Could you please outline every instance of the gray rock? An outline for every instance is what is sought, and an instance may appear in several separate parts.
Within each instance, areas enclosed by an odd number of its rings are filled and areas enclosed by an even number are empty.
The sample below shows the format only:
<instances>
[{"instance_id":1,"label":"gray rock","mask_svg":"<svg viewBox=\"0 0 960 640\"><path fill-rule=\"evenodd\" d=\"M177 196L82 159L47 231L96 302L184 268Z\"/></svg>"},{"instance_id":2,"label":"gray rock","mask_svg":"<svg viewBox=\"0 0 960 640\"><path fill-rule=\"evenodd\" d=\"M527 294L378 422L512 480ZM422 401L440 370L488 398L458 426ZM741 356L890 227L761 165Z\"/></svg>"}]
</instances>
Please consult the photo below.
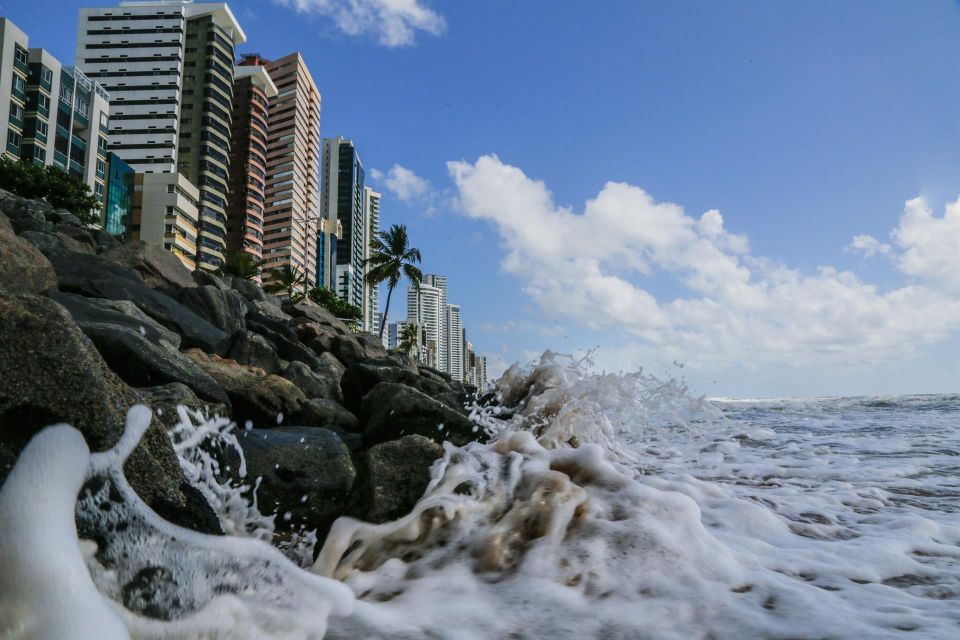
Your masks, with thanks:
<instances>
[{"instance_id":1,"label":"gray rock","mask_svg":"<svg viewBox=\"0 0 960 640\"><path fill-rule=\"evenodd\" d=\"M86 229L61 222L54 226L54 234L60 237L65 247L74 250L92 254L96 254L96 242L93 237Z\"/></svg>"},{"instance_id":2,"label":"gray rock","mask_svg":"<svg viewBox=\"0 0 960 640\"><path fill-rule=\"evenodd\" d=\"M309 529L316 528L319 538L323 539L333 521L345 513L348 499L356 474L349 451L337 435L328 429L311 427L279 427L268 430L252 429L239 439L247 464L247 482L252 483L258 477L262 478L258 494L258 505L263 513L278 513L276 521L278 530L288 527L298 529L302 525Z\"/></svg>"},{"instance_id":3,"label":"gray rock","mask_svg":"<svg viewBox=\"0 0 960 640\"><path fill-rule=\"evenodd\" d=\"M222 291L230 290L230 286L220 277L209 271L198 269L192 272L191 275L195 283L200 286L212 286Z\"/></svg>"},{"instance_id":4,"label":"gray rock","mask_svg":"<svg viewBox=\"0 0 960 640\"><path fill-rule=\"evenodd\" d=\"M368 447L407 435L418 434L438 442L449 441L458 446L481 439L482 431L473 432L474 426L462 412L457 411L417 390L402 384L380 382L363 399L360 411L360 417L365 426L363 434L364 442Z\"/></svg>"},{"instance_id":5,"label":"gray rock","mask_svg":"<svg viewBox=\"0 0 960 640\"><path fill-rule=\"evenodd\" d=\"M186 385L182 383L174 382L158 386L138 389L143 397L142 402L151 408L154 413L154 419L166 432L179 423L178 407L182 406L192 411L198 412L208 417L218 416L229 417L229 411L226 405L201 399Z\"/></svg>"},{"instance_id":6,"label":"gray rock","mask_svg":"<svg viewBox=\"0 0 960 640\"><path fill-rule=\"evenodd\" d=\"M319 398L305 400L295 417L297 421L308 426L325 426L334 425L348 432L357 432L359 428L359 423L356 416L332 400Z\"/></svg>"},{"instance_id":7,"label":"gray rock","mask_svg":"<svg viewBox=\"0 0 960 640\"><path fill-rule=\"evenodd\" d=\"M363 454L357 465L357 476L350 499L350 515L369 522L381 523L397 519L409 513L423 495L430 480L430 471L433 463L444 454L442 447L428 438L418 435L409 435L400 439L376 445Z\"/></svg>"},{"instance_id":8,"label":"gray rock","mask_svg":"<svg viewBox=\"0 0 960 640\"><path fill-rule=\"evenodd\" d=\"M313 368L318 366L318 359L315 353L306 347L297 340L295 332L278 319L266 317L258 313L251 313L247 318L247 328L262 336L274 346L281 359L289 361L296 361L304 363ZM262 321L266 319L266 324Z\"/></svg>"},{"instance_id":9,"label":"gray rock","mask_svg":"<svg viewBox=\"0 0 960 640\"><path fill-rule=\"evenodd\" d=\"M12 228L16 234L21 235L28 231L41 232L52 232L54 225L46 220L42 214L37 214L37 216L27 216L17 219L11 220Z\"/></svg>"},{"instance_id":10,"label":"gray rock","mask_svg":"<svg viewBox=\"0 0 960 640\"><path fill-rule=\"evenodd\" d=\"M0 288L12 292L38 293L56 287L56 277L52 266L49 261L34 245L14 234L9 221L5 215L0 215Z\"/></svg>"},{"instance_id":11,"label":"gray rock","mask_svg":"<svg viewBox=\"0 0 960 640\"><path fill-rule=\"evenodd\" d=\"M276 351L270 343L263 337L249 330L241 330L235 335L234 340L227 355L241 364L260 368L269 374L278 373L280 369L280 361Z\"/></svg>"},{"instance_id":12,"label":"gray rock","mask_svg":"<svg viewBox=\"0 0 960 640\"><path fill-rule=\"evenodd\" d=\"M147 341L178 351L182 340L178 334L161 325L145 314L131 302L124 300L117 301L93 298L51 290L47 295L66 308L82 330L85 325L102 324L126 327L141 333Z\"/></svg>"},{"instance_id":13,"label":"gray rock","mask_svg":"<svg viewBox=\"0 0 960 640\"><path fill-rule=\"evenodd\" d=\"M258 284L254 281L241 278L234 277L231 283L232 288L240 293L246 299L252 302L263 302L268 300L268 296Z\"/></svg>"},{"instance_id":14,"label":"gray rock","mask_svg":"<svg viewBox=\"0 0 960 640\"><path fill-rule=\"evenodd\" d=\"M433 379L424 377L415 372L400 366L392 359L378 359L354 364L347 368L340 381L344 406L355 412L360 408L361 402L365 395L378 384L382 382L400 383L416 389L447 404L451 409L460 410L463 401L454 394L448 385Z\"/></svg>"},{"instance_id":15,"label":"gray rock","mask_svg":"<svg viewBox=\"0 0 960 640\"><path fill-rule=\"evenodd\" d=\"M83 223L81 219L66 209L57 209L44 212L47 220L55 224L63 223L64 224L75 227L83 227Z\"/></svg>"},{"instance_id":16,"label":"gray rock","mask_svg":"<svg viewBox=\"0 0 960 640\"><path fill-rule=\"evenodd\" d=\"M319 398L331 400L339 404L342 403L342 398L338 375L329 375L329 370L321 369L315 371L304 363L297 361L291 361L283 370L281 376L290 381L301 390L308 399Z\"/></svg>"},{"instance_id":17,"label":"gray rock","mask_svg":"<svg viewBox=\"0 0 960 640\"><path fill-rule=\"evenodd\" d=\"M99 229L90 231L91 234L96 244L97 253L102 253L119 246L123 243L118 238L104 230Z\"/></svg>"},{"instance_id":18,"label":"gray rock","mask_svg":"<svg viewBox=\"0 0 960 640\"><path fill-rule=\"evenodd\" d=\"M233 290L222 290L212 285L205 285L181 290L177 298L183 305L190 309L227 334L232 335L245 327L246 304L241 296Z\"/></svg>"},{"instance_id":19,"label":"gray rock","mask_svg":"<svg viewBox=\"0 0 960 640\"><path fill-rule=\"evenodd\" d=\"M147 286L136 271L96 256L61 250L43 250L57 274L59 289L64 292L75 293L89 297L131 301L144 312L161 324L182 336L184 347L197 347L211 353L221 353L229 343L227 335L200 316L168 296Z\"/></svg>"},{"instance_id":20,"label":"gray rock","mask_svg":"<svg viewBox=\"0 0 960 640\"><path fill-rule=\"evenodd\" d=\"M88 338L78 328L67 311L54 301L43 296L0 292L0 391L0 485L8 473L17 455L32 435L46 426L62 421L79 429L93 452L111 448L121 435L127 409L140 399L140 394L126 387L107 367ZM162 428L153 423L125 466L131 485L149 506L177 524L194 527L189 504L200 497L188 492L174 452Z\"/></svg>"},{"instance_id":21,"label":"gray rock","mask_svg":"<svg viewBox=\"0 0 960 640\"><path fill-rule=\"evenodd\" d=\"M197 286L192 277L190 272L175 255L161 246L140 241L132 241L100 254L103 259L134 269L140 274L147 285L169 294L174 294L182 288L191 288Z\"/></svg>"}]
</instances>

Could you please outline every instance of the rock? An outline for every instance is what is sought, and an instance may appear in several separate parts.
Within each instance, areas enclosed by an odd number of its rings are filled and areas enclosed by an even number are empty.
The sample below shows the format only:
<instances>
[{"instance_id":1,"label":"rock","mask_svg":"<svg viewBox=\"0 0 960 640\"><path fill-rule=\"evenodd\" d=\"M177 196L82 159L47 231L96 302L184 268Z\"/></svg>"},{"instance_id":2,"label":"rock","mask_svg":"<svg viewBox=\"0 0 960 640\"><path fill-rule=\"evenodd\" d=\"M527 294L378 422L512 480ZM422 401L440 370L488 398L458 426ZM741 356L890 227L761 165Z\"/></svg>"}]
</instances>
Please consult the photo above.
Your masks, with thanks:
<instances>
[{"instance_id":1,"label":"rock","mask_svg":"<svg viewBox=\"0 0 960 640\"><path fill-rule=\"evenodd\" d=\"M142 402L151 408L154 413L154 419L166 432L180 422L177 407L181 406L209 417L218 416L229 417L229 410L225 405L200 399L188 386L182 383L175 382L163 385L138 389L143 398Z\"/></svg>"},{"instance_id":2,"label":"rock","mask_svg":"<svg viewBox=\"0 0 960 640\"><path fill-rule=\"evenodd\" d=\"M102 324L126 327L141 333L146 340L178 351L182 340L178 334L161 325L145 314L131 302L124 300L110 300L84 297L80 295L51 291L47 295L66 308L82 330L85 325Z\"/></svg>"},{"instance_id":3,"label":"rock","mask_svg":"<svg viewBox=\"0 0 960 640\"><path fill-rule=\"evenodd\" d=\"M190 274L190 272L176 256L159 245L149 244L142 241L132 241L100 254L102 258L111 262L134 269L140 274L146 284L165 293L174 294L183 288L192 288L197 286Z\"/></svg>"},{"instance_id":4,"label":"rock","mask_svg":"<svg viewBox=\"0 0 960 640\"><path fill-rule=\"evenodd\" d=\"M249 330L244 329L236 334L227 356L242 364L260 368L269 374L278 373L280 369L280 361L276 351L270 343L263 337Z\"/></svg>"},{"instance_id":5,"label":"rock","mask_svg":"<svg viewBox=\"0 0 960 640\"><path fill-rule=\"evenodd\" d=\"M21 235L28 231L43 232L48 233L53 231L53 224L47 221L43 215L38 213L36 216L27 216L20 218L11 220L12 228L16 234Z\"/></svg>"},{"instance_id":6,"label":"rock","mask_svg":"<svg viewBox=\"0 0 960 640\"><path fill-rule=\"evenodd\" d=\"M462 403L445 383L423 377L408 369L403 368L391 359L379 359L357 363L347 368L340 381L344 406L354 412L359 411L363 397L380 382L401 383L407 385L443 402L453 409L461 409Z\"/></svg>"},{"instance_id":7,"label":"rock","mask_svg":"<svg viewBox=\"0 0 960 640\"><path fill-rule=\"evenodd\" d=\"M212 285L205 285L181 290L178 296L178 301L230 336L245 327L246 305L243 299L237 292L230 290L222 290Z\"/></svg>"},{"instance_id":8,"label":"rock","mask_svg":"<svg viewBox=\"0 0 960 640\"><path fill-rule=\"evenodd\" d=\"M443 447L428 438L418 435L409 435L400 439L376 445L363 454L357 465L358 473L350 499L350 515L369 522L381 523L397 519L409 513L423 495L430 480L430 471L434 461L443 455Z\"/></svg>"},{"instance_id":9,"label":"rock","mask_svg":"<svg viewBox=\"0 0 960 640\"><path fill-rule=\"evenodd\" d=\"M258 313L251 313L247 318L247 325L249 329L264 337L268 342L272 344L281 358L288 361L298 361L306 364L311 368L318 366L318 359L314 352L303 345L297 340L295 332L279 319L266 317Z\"/></svg>"},{"instance_id":10,"label":"rock","mask_svg":"<svg viewBox=\"0 0 960 640\"><path fill-rule=\"evenodd\" d=\"M0 215L0 288L12 292L37 293L54 288L56 284L56 275L48 259L31 243L14 235L10 222L5 215Z\"/></svg>"},{"instance_id":11,"label":"rock","mask_svg":"<svg viewBox=\"0 0 960 640\"><path fill-rule=\"evenodd\" d=\"M352 333L346 325L326 309L307 300L304 300L294 303L287 301L283 303L282 307L284 312L294 318L306 318L321 325L333 327L337 330L337 333L345 335Z\"/></svg>"},{"instance_id":12,"label":"rock","mask_svg":"<svg viewBox=\"0 0 960 640\"><path fill-rule=\"evenodd\" d=\"M247 420L251 420L255 426L269 428L279 424L293 424L297 415L306 399L303 393L292 383L278 376L265 374L263 370L242 365L234 361L208 355L197 349L188 349L184 353L198 364L204 371L210 375L227 394L232 406L232 417L238 424L242 424Z\"/></svg>"},{"instance_id":13,"label":"rock","mask_svg":"<svg viewBox=\"0 0 960 640\"><path fill-rule=\"evenodd\" d=\"M480 439L482 431L473 432L474 426L465 415L419 391L403 384L380 382L362 399L360 417L365 426L363 436L365 445L370 446L407 435L418 434L439 442L447 440L458 446Z\"/></svg>"},{"instance_id":14,"label":"rock","mask_svg":"<svg viewBox=\"0 0 960 640\"><path fill-rule=\"evenodd\" d=\"M84 226L84 223L76 215L65 209L54 210L46 211L45 214L47 220L55 224L63 224L74 227L80 228Z\"/></svg>"},{"instance_id":15,"label":"rock","mask_svg":"<svg viewBox=\"0 0 960 640\"><path fill-rule=\"evenodd\" d=\"M229 285L220 277L209 271L202 269L197 269L190 274L197 286L212 286L222 291L226 291L230 290Z\"/></svg>"},{"instance_id":16,"label":"rock","mask_svg":"<svg viewBox=\"0 0 960 640\"><path fill-rule=\"evenodd\" d=\"M315 398L305 401L296 415L297 421L309 426L327 426L334 425L348 432L357 432L359 428L359 423L356 416L331 399Z\"/></svg>"},{"instance_id":17,"label":"rock","mask_svg":"<svg viewBox=\"0 0 960 640\"><path fill-rule=\"evenodd\" d=\"M347 366L366 360L376 358L386 357L387 353L378 342L377 348L373 348L361 340L361 336L357 335L350 335L348 336L337 336L333 338L330 347L330 351L342 362Z\"/></svg>"},{"instance_id":18,"label":"rock","mask_svg":"<svg viewBox=\"0 0 960 640\"><path fill-rule=\"evenodd\" d=\"M108 232L100 229L90 231L90 232L96 244L96 249L97 253L101 253L117 247L122 244L118 238Z\"/></svg>"},{"instance_id":19,"label":"rock","mask_svg":"<svg viewBox=\"0 0 960 640\"><path fill-rule=\"evenodd\" d=\"M247 300L253 302L263 302L268 300L268 296L255 281L234 277L231 283L232 288L241 294Z\"/></svg>"},{"instance_id":20,"label":"rock","mask_svg":"<svg viewBox=\"0 0 960 640\"><path fill-rule=\"evenodd\" d=\"M279 303L275 299L271 298L270 299L261 301L248 301L248 306L250 310L263 315L268 316L286 321L290 320L290 316L283 312Z\"/></svg>"},{"instance_id":21,"label":"rock","mask_svg":"<svg viewBox=\"0 0 960 640\"><path fill-rule=\"evenodd\" d=\"M222 353L229 343L228 335L192 311L168 296L147 286L136 271L96 256L61 250L44 251L56 271L60 290L95 298L104 298L114 300L129 300L148 315L164 326L178 333L182 338L184 347L197 347L212 353Z\"/></svg>"},{"instance_id":22,"label":"rock","mask_svg":"<svg viewBox=\"0 0 960 640\"><path fill-rule=\"evenodd\" d=\"M54 228L54 234L60 238L66 248L91 254L96 254L96 242L91 234L85 229L60 222Z\"/></svg>"},{"instance_id":23,"label":"rock","mask_svg":"<svg viewBox=\"0 0 960 640\"><path fill-rule=\"evenodd\" d=\"M300 389L308 399L320 398L342 403L342 398L338 375L329 375L326 370L322 369L315 371L302 362L292 361L284 369L281 375Z\"/></svg>"},{"instance_id":24,"label":"rock","mask_svg":"<svg viewBox=\"0 0 960 640\"><path fill-rule=\"evenodd\" d=\"M417 369L420 375L443 383L448 383L452 381L452 377L448 374L428 366L422 365L417 365Z\"/></svg>"},{"instance_id":25,"label":"rock","mask_svg":"<svg viewBox=\"0 0 960 640\"><path fill-rule=\"evenodd\" d=\"M75 324L66 310L51 299L38 295L0 293L0 392L0 485L11 468L16 456L33 434L45 427L62 421L79 429L93 452L112 448L122 433L126 410L141 398L138 393L128 388L107 367L89 340ZM159 426L152 424L125 466L132 487L148 505L176 524L194 526L188 506L198 495L184 493L182 473L166 434Z\"/></svg>"},{"instance_id":26,"label":"rock","mask_svg":"<svg viewBox=\"0 0 960 640\"><path fill-rule=\"evenodd\" d=\"M247 476L245 481L252 484L258 476L263 478L257 493L260 510L265 513L277 512L276 524L278 529L289 527L297 529L302 525L309 529L316 528L319 539L323 539L333 521L345 513L348 497L356 475L349 451L337 435L328 429L309 427L280 427L269 430L252 429L239 439L247 465Z\"/></svg>"}]
</instances>

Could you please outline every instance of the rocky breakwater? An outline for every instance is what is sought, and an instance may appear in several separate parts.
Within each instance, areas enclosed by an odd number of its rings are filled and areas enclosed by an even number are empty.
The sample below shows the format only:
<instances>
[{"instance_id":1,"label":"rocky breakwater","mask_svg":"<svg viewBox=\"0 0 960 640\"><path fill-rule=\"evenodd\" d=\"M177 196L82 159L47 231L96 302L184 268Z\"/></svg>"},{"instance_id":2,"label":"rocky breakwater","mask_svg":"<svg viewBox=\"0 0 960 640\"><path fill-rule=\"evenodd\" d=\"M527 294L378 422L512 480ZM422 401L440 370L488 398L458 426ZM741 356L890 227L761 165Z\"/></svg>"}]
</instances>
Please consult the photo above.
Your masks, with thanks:
<instances>
[{"instance_id":1,"label":"rocky breakwater","mask_svg":"<svg viewBox=\"0 0 960 640\"><path fill-rule=\"evenodd\" d=\"M257 495L261 512L281 515L277 529L316 529L321 540L335 518L344 514L379 523L408 513L427 485L430 466L442 453L442 440L461 444L480 437L462 407L472 389L384 349L375 336L355 333L326 310L309 302L289 303L266 294L252 281L187 270L171 252L139 242L122 243L102 231L86 229L74 215L0 190L0 484L30 437L45 426L63 421L80 429L93 451L110 448L121 434L127 409L139 402L155 411L151 427L124 470L133 487L152 509L176 524L212 534L222 530L216 513L184 478L166 431L177 422L177 406L229 417L238 424L248 470L246 483L262 477Z\"/></svg>"}]
</instances>

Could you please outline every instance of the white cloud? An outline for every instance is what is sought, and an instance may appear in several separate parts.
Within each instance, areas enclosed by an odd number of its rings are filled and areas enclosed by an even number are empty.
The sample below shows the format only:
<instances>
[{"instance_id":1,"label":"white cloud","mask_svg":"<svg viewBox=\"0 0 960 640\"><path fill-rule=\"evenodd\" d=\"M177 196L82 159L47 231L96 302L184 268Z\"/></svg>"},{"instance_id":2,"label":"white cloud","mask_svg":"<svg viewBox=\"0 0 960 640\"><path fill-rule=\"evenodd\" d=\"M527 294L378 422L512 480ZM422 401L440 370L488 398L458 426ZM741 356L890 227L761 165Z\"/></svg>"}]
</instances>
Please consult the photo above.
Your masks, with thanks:
<instances>
[{"instance_id":1,"label":"white cloud","mask_svg":"<svg viewBox=\"0 0 960 640\"><path fill-rule=\"evenodd\" d=\"M417 31L423 31L437 36L445 31L446 23L443 17L426 6L419 0L274 0L280 4L294 8L297 12L320 15L331 18L339 29L348 35L355 36L371 33L375 34L380 44L391 47L410 45L414 44Z\"/></svg>"},{"instance_id":2,"label":"white cloud","mask_svg":"<svg viewBox=\"0 0 960 640\"><path fill-rule=\"evenodd\" d=\"M395 163L386 174L374 168L371 172L371 177L378 182L382 182L384 186L388 190L400 200L408 203L427 196L430 190L430 185L426 180L417 175L413 171Z\"/></svg>"},{"instance_id":3,"label":"white cloud","mask_svg":"<svg viewBox=\"0 0 960 640\"><path fill-rule=\"evenodd\" d=\"M855 273L824 266L809 274L750 253L746 237L728 232L721 214L714 209L695 219L676 204L656 201L641 188L609 181L580 213L555 205L547 186L493 156L483 156L474 163L450 162L447 167L459 193L459 206L466 215L494 224L506 249L503 268L525 279L525 290L551 318L563 316L591 329L625 329L637 337L636 349L655 353L660 361L680 360L707 371L737 365L835 366L876 364L907 357L960 327L960 299L950 294L960 284L955 229L960 222L960 200L948 206L946 216L937 218L919 201L910 201L897 229L891 234L903 252L895 255L876 241L854 240L860 251L889 252L904 273L918 278L913 284L885 292L861 280ZM671 300L658 300L641 285L644 277L666 274L681 283L688 294Z\"/></svg>"},{"instance_id":4,"label":"white cloud","mask_svg":"<svg viewBox=\"0 0 960 640\"><path fill-rule=\"evenodd\" d=\"M877 239L869 235L856 235L844 250L851 253L861 253L868 258L878 254L889 255L893 248L888 244L879 242Z\"/></svg>"}]
</instances>

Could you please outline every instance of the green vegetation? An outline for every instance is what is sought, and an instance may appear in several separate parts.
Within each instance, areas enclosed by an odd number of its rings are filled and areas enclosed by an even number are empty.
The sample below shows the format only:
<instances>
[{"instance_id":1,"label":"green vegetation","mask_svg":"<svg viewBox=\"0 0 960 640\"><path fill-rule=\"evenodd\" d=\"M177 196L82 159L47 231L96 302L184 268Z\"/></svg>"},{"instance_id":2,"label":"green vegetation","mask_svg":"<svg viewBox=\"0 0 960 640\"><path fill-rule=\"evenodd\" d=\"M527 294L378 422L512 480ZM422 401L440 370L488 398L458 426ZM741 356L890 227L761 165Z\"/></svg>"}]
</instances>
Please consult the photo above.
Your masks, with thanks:
<instances>
[{"instance_id":1,"label":"green vegetation","mask_svg":"<svg viewBox=\"0 0 960 640\"><path fill-rule=\"evenodd\" d=\"M350 304L338 297L335 292L323 287L314 287L307 292L307 297L312 301L325 308L332 313L338 318L344 320L361 320L363 314L362 309L356 306Z\"/></svg>"},{"instance_id":2,"label":"green vegetation","mask_svg":"<svg viewBox=\"0 0 960 640\"><path fill-rule=\"evenodd\" d=\"M281 293L286 294L292 301L297 301L303 299L303 294L297 289L305 284L305 275L297 268L288 264L278 268L267 271L267 278L269 282L265 283L263 288L267 293L276 294Z\"/></svg>"},{"instance_id":3,"label":"green vegetation","mask_svg":"<svg viewBox=\"0 0 960 640\"><path fill-rule=\"evenodd\" d=\"M249 280L254 278L260 275L263 261L246 252L240 251L227 253L226 261L218 270L221 274L225 274Z\"/></svg>"},{"instance_id":4,"label":"green vegetation","mask_svg":"<svg viewBox=\"0 0 960 640\"><path fill-rule=\"evenodd\" d=\"M419 326L415 324L405 324L398 335L397 350L406 355L412 355L417 358L418 342Z\"/></svg>"},{"instance_id":5,"label":"green vegetation","mask_svg":"<svg viewBox=\"0 0 960 640\"><path fill-rule=\"evenodd\" d=\"M0 156L0 188L25 198L36 199L44 199L53 207L66 209L82 220L86 224L98 224L101 220L101 204L93 195L86 183L54 166L39 166L31 162L15 161Z\"/></svg>"},{"instance_id":6,"label":"green vegetation","mask_svg":"<svg viewBox=\"0 0 960 640\"><path fill-rule=\"evenodd\" d=\"M414 265L422 260L419 249L410 247L406 225L392 225L389 230L380 232L370 243L371 256L365 262L369 269L364 279L371 285L376 286L383 282L387 282L389 287L383 316L385 320L380 327L380 338L382 336L388 315L392 292L403 276L407 277L413 286L419 290L422 272Z\"/></svg>"}]
</instances>

